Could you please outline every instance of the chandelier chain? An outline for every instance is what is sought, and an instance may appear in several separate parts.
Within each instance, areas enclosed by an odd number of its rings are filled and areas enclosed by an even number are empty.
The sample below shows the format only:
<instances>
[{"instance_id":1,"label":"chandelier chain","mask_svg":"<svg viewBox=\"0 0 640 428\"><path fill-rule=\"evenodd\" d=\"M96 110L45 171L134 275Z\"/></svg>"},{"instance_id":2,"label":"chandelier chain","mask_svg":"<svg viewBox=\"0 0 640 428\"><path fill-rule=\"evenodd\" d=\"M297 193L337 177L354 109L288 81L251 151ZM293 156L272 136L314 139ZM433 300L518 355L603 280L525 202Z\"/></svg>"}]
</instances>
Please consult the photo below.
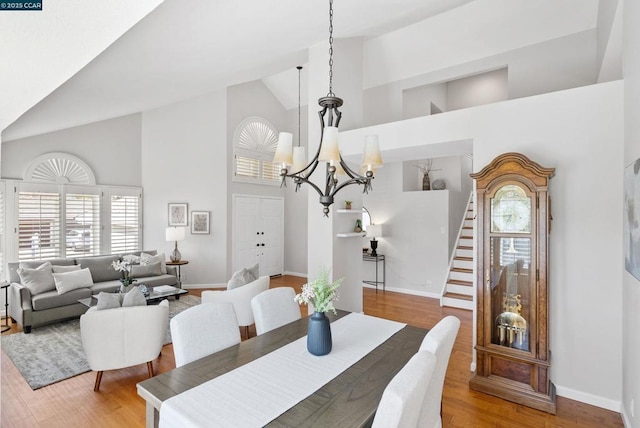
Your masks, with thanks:
<instances>
[{"instance_id":1,"label":"chandelier chain","mask_svg":"<svg viewBox=\"0 0 640 428\"><path fill-rule=\"evenodd\" d=\"M302 66L297 66L298 72L298 147L300 147L301 143L301 74Z\"/></svg>"},{"instance_id":2,"label":"chandelier chain","mask_svg":"<svg viewBox=\"0 0 640 428\"><path fill-rule=\"evenodd\" d=\"M336 96L333 92L333 0L330 0L329 3L329 91L328 96Z\"/></svg>"}]
</instances>

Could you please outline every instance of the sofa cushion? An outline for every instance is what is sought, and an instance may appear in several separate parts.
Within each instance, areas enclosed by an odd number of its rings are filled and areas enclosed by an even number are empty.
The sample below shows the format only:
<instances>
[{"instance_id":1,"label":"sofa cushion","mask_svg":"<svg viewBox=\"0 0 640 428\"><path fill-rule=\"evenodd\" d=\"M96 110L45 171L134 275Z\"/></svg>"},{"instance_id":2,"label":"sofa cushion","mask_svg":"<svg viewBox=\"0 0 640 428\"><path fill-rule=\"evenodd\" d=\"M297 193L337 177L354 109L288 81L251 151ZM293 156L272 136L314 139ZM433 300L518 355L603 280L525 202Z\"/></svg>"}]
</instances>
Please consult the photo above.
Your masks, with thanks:
<instances>
[{"instance_id":1,"label":"sofa cushion","mask_svg":"<svg viewBox=\"0 0 640 428\"><path fill-rule=\"evenodd\" d=\"M96 309L99 310L117 308L121 307L121 298L119 294L114 293L100 292L98 295Z\"/></svg>"},{"instance_id":2,"label":"sofa cushion","mask_svg":"<svg viewBox=\"0 0 640 428\"><path fill-rule=\"evenodd\" d=\"M98 294L103 291L109 293L117 293L120 289L122 283L118 280L109 280L111 281L106 281L95 283L91 287L93 294Z\"/></svg>"},{"instance_id":3,"label":"sofa cushion","mask_svg":"<svg viewBox=\"0 0 640 428\"><path fill-rule=\"evenodd\" d=\"M131 265L131 271L133 278L145 277L149 277L162 275L161 267L161 263L159 261L148 265Z\"/></svg>"},{"instance_id":4,"label":"sofa cushion","mask_svg":"<svg viewBox=\"0 0 640 428\"><path fill-rule=\"evenodd\" d=\"M248 268L244 268L234 273L229 281L227 285L227 291L245 285L258 279L259 275L259 264L258 263Z\"/></svg>"},{"instance_id":5,"label":"sofa cushion","mask_svg":"<svg viewBox=\"0 0 640 428\"><path fill-rule=\"evenodd\" d=\"M36 295L48 291L55 290L55 284L52 272L52 265L48 262L43 263L39 261L40 265L35 268L20 267L17 271L21 283L27 287L32 295Z\"/></svg>"},{"instance_id":6,"label":"sofa cushion","mask_svg":"<svg viewBox=\"0 0 640 428\"><path fill-rule=\"evenodd\" d=\"M137 287L133 287L130 291L125 294L122 301L122 307L137 306L147 306L147 301L144 295L141 290Z\"/></svg>"},{"instance_id":7,"label":"sofa cushion","mask_svg":"<svg viewBox=\"0 0 640 428\"><path fill-rule=\"evenodd\" d=\"M79 288L88 288L92 286L93 282L90 270L87 268L86 268L75 271L60 273L54 273L53 275L55 283L55 287L60 295Z\"/></svg>"},{"instance_id":8,"label":"sofa cushion","mask_svg":"<svg viewBox=\"0 0 640 428\"><path fill-rule=\"evenodd\" d=\"M94 283L111 280L116 280L121 278L121 272L116 271L112 266L112 262L119 260L119 255L108 255L106 256L96 256L77 259L78 264L83 268L89 268Z\"/></svg>"},{"instance_id":9,"label":"sofa cushion","mask_svg":"<svg viewBox=\"0 0 640 428\"><path fill-rule=\"evenodd\" d=\"M156 276L152 277L147 277L137 278L137 285L143 284L149 287L152 287L160 285L165 285L178 286L178 279L176 276L167 274L167 275Z\"/></svg>"},{"instance_id":10,"label":"sofa cushion","mask_svg":"<svg viewBox=\"0 0 640 428\"><path fill-rule=\"evenodd\" d=\"M21 282L17 271L20 267L25 268L34 269L41 265L41 264L45 262L49 262L56 265L75 265L75 259L53 259L49 260L28 261L18 262L12 262L7 264L8 268L9 280L11 282Z\"/></svg>"},{"instance_id":11,"label":"sofa cushion","mask_svg":"<svg viewBox=\"0 0 640 428\"><path fill-rule=\"evenodd\" d=\"M77 271L81 269L81 266L77 265L63 266L56 265L52 265L53 273L63 273L68 272Z\"/></svg>"},{"instance_id":12,"label":"sofa cushion","mask_svg":"<svg viewBox=\"0 0 640 428\"><path fill-rule=\"evenodd\" d=\"M160 261L161 273L163 274L167 274L167 269L165 259L165 254L163 253L157 255L153 255L148 253L142 252L140 255L141 260L140 261L140 265L148 266L149 265Z\"/></svg>"},{"instance_id":13,"label":"sofa cushion","mask_svg":"<svg viewBox=\"0 0 640 428\"><path fill-rule=\"evenodd\" d=\"M81 288L79 289L73 290L63 294L58 294L57 290L49 291L42 293L32 297L32 306L34 311L44 310L76 304L81 305L78 302L79 299L88 298L92 295L91 289L87 288Z\"/></svg>"}]
</instances>

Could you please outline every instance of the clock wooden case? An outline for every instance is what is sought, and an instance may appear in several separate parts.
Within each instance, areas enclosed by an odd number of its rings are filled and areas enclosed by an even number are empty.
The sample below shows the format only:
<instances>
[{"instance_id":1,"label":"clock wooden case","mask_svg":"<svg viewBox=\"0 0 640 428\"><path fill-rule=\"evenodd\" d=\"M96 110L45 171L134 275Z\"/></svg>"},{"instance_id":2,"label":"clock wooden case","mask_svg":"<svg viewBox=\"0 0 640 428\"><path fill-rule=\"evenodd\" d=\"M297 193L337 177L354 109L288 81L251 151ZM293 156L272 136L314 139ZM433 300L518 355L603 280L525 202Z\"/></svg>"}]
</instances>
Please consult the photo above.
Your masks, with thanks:
<instances>
[{"instance_id":1,"label":"clock wooden case","mask_svg":"<svg viewBox=\"0 0 640 428\"><path fill-rule=\"evenodd\" d=\"M550 225L550 203L548 193L549 180L554 174L555 168L545 168L518 153L506 153L496 158L479 172L470 175L476 182L477 230L478 253L477 258L477 358L476 371L470 382L471 389L554 414L556 410L555 388L550 379L550 358L548 328L548 252Z\"/></svg>"}]
</instances>

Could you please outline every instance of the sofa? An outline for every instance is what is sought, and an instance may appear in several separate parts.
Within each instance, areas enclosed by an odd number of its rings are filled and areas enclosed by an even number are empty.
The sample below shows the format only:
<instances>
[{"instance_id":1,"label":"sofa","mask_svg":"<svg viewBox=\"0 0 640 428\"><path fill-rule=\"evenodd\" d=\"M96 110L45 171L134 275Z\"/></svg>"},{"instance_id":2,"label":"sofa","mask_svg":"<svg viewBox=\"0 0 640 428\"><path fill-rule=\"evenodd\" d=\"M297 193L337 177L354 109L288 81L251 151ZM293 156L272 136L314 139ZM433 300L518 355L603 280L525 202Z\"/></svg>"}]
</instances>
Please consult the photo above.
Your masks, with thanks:
<instances>
[{"instance_id":1,"label":"sofa","mask_svg":"<svg viewBox=\"0 0 640 428\"><path fill-rule=\"evenodd\" d=\"M10 283L9 292L9 313L12 319L20 325L25 333L30 333L33 327L78 317L86 312L88 308L77 300L87 298L102 292L117 292L120 288L121 273L112 268L112 262L122 259L123 255L104 255L73 258L44 260L13 263L7 263ZM137 284L144 284L150 288L161 285L181 286L175 267L165 265L163 260L155 263L135 265L132 272ZM68 291L58 287L61 281L51 288L49 276L41 272L35 272L47 262L51 264L54 273L78 269L78 265L84 274L88 268L91 278L84 284L76 284L80 287ZM126 253L139 256L142 252L147 259L164 259L164 254L158 256L156 250L146 250L141 252ZM38 284L38 278L43 278L41 282L45 284ZM21 274L26 284L21 283ZM52 269L47 265L46 269Z\"/></svg>"}]
</instances>

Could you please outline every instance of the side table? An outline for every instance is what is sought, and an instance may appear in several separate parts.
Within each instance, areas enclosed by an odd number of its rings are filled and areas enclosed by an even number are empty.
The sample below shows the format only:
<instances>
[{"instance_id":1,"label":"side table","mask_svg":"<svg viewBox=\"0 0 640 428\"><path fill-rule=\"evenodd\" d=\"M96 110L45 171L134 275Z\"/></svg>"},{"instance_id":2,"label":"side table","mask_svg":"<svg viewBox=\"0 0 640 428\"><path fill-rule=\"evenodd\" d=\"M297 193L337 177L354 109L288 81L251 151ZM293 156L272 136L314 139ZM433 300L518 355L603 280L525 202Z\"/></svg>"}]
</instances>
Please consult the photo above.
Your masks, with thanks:
<instances>
[{"instance_id":1,"label":"side table","mask_svg":"<svg viewBox=\"0 0 640 428\"><path fill-rule=\"evenodd\" d=\"M172 261L166 261L165 265L166 264L168 266L177 266L178 272L178 278L181 284L182 280L181 279L181 266L189 264L189 261L187 260L181 260L179 261L174 262Z\"/></svg>"},{"instance_id":2,"label":"side table","mask_svg":"<svg viewBox=\"0 0 640 428\"><path fill-rule=\"evenodd\" d=\"M364 280L363 282L370 285L375 285L376 289L376 294L378 290L378 285L381 284L384 292L386 284L386 260L384 254L378 254L374 256L367 254L363 254L363 261L368 261L375 262L375 281L368 280ZM378 272L378 263L382 261L382 281L379 281Z\"/></svg>"},{"instance_id":3,"label":"side table","mask_svg":"<svg viewBox=\"0 0 640 428\"><path fill-rule=\"evenodd\" d=\"M11 329L11 327L9 324L9 320L10 316L8 310L9 305L8 300L8 287L11 285L7 282L2 282L0 288L4 289L5 291L5 322L4 326L2 326L1 332L3 333Z\"/></svg>"}]
</instances>

